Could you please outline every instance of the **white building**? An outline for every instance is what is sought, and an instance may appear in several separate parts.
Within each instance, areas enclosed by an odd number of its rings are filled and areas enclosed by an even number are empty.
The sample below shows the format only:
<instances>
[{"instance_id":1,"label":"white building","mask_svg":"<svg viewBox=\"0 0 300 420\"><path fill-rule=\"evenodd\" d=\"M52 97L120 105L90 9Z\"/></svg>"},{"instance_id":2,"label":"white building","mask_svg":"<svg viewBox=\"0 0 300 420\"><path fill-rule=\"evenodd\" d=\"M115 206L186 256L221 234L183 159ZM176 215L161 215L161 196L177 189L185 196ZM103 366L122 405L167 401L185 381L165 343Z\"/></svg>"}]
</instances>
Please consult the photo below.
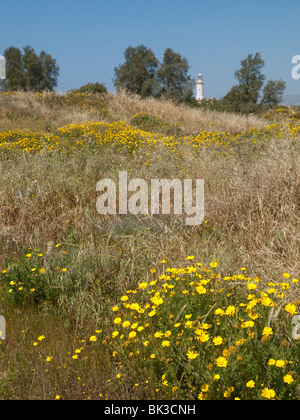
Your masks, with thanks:
<instances>
[{"instance_id":1,"label":"white building","mask_svg":"<svg viewBox=\"0 0 300 420\"><path fill-rule=\"evenodd\" d=\"M6 78L6 68L5 59L4 57L0 55L0 80L5 80Z\"/></svg>"},{"instance_id":2,"label":"white building","mask_svg":"<svg viewBox=\"0 0 300 420\"><path fill-rule=\"evenodd\" d=\"M202 74L198 74L198 77L196 85L197 87L196 99L197 101L201 101L205 99L204 94L204 87L203 76Z\"/></svg>"}]
</instances>

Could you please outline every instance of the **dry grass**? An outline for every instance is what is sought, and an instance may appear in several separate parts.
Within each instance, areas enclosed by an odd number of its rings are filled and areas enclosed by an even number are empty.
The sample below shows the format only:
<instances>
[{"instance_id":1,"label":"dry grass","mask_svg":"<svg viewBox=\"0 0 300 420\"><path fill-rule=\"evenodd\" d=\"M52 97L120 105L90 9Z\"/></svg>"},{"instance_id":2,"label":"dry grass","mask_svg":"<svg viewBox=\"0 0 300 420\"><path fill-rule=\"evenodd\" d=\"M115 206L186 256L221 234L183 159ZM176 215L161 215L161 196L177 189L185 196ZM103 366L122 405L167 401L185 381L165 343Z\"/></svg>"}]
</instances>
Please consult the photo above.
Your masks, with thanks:
<instances>
[{"instance_id":1,"label":"dry grass","mask_svg":"<svg viewBox=\"0 0 300 420\"><path fill-rule=\"evenodd\" d=\"M102 104L104 95L94 95L93 104L89 104L88 95L85 95L86 100L71 93L66 95L59 95L55 93L45 92L41 94L37 94L33 92L24 92L20 91L10 94L0 95L0 130L5 131L15 129L43 132L47 132L59 127L69 124L74 124L86 121L100 121L104 118L104 113L99 111L94 105L98 97L98 102Z\"/></svg>"},{"instance_id":2,"label":"dry grass","mask_svg":"<svg viewBox=\"0 0 300 420\"><path fill-rule=\"evenodd\" d=\"M8 266L7 257L18 261L28 248L38 249L46 255L46 263L55 270L56 266L69 268L64 277L53 274L50 280L50 291L63 290L55 302L46 300L38 309L39 316L34 315L37 308L13 308L0 299L0 312L10 310L8 326L14 325L14 333L9 335L5 359L0 360L4 367L0 383L0 398L54 398L56 389L64 392L65 397L78 399L98 395L114 366L110 356L91 353L89 361L74 369L68 353L79 347L78 337L87 337L100 320L104 324L108 319L107 308L116 302L124 292L151 278L150 268L155 268L160 274L162 258L166 259L170 267L185 265L187 254L206 264L218 259L220 275L231 274L244 265L253 277L258 276L263 282L278 281L278 273L288 272L297 277L300 267L299 230L300 165L298 141L288 136L279 140L273 138L258 154L252 144L241 144L237 155L220 156L211 146L195 156L191 147L184 145L181 156L171 153L167 147L160 149L153 158L151 165L145 166L148 150L141 149L131 155L115 154L111 149L97 153L75 151L67 156L57 151L50 153L9 155L0 163L0 271ZM153 99L141 100L134 96L121 92L107 99L108 115L72 104L65 105L65 99L45 95L41 98L32 94L19 93L4 99L0 97L0 107L6 106L4 118L0 118L0 128L36 128L33 116L37 115L53 127L87 119L130 120L134 114L148 112L171 124L179 123L185 134L197 133L202 129L234 132L246 130L247 122L245 117L200 111ZM103 178L117 179L119 170L127 170L131 178L182 178L205 179L206 225L186 228L181 218L158 216L108 216L104 219L96 213L96 183ZM44 361L37 359L31 343L41 334L47 335L47 346L41 353ZM112 398L122 395L146 398L139 390L106 389L106 396ZM58 354L59 364L46 374L44 360L47 354ZM260 128L266 125L265 120L250 116L249 124ZM83 375L88 378L85 387L77 378ZM13 114L7 119L8 107ZM20 322L20 315L26 319L25 323ZM45 126L41 125L40 130L45 132ZM61 248L54 247L60 242Z\"/></svg>"},{"instance_id":3,"label":"dry grass","mask_svg":"<svg viewBox=\"0 0 300 420\"><path fill-rule=\"evenodd\" d=\"M148 113L156 116L172 125L179 123L184 134L190 135L197 134L202 130L236 133L247 130L251 127L263 128L268 124L263 118L251 115L247 118L241 115L231 114L195 109L169 101L163 101L153 98L142 99L135 95L122 90L114 95L92 95L93 101L84 101L84 95L79 96L76 101L76 95L59 95L52 93L37 94L28 92L16 92L12 94L0 96L0 130L16 129L42 131L50 131L63 125L80 123L86 121L118 120L129 121L136 113ZM107 107L107 112L103 112L96 104L104 101Z\"/></svg>"},{"instance_id":4,"label":"dry grass","mask_svg":"<svg viewBox=\"0 0 300 420\"><path fill-rule=\"evenodd\" d=\"M201 261L219 257L229 269L231 265L247 265L267 279L272 277L277 270L297 272L299 264L299 158L289 137L279 143L275 139L261 156L253 155L246 144L237 156L218 158L213 150L206 150L197 159L189 149L184 150L185 157L183 161L170 157L168 150L161 150L154 157L151 167L143 166L148 157L142 150L130 160L121 155L85 155L75 153L67 159L61 154L16 157L13 164L10 160L2 163L0 183L1 192L0 203L0 221L2 260L9 254L17 254L24 248L37 246L45 249L49 240L66 241L70 230L80 245L80 249L94 249L89 244L91 237L97 238L98 245L105 249L106 236L118 238L119 246L115 258L125 255L119 250L135 248L130 257L134 266L136 248L143 257L145 273L160 258L168 258L169 262L184 261L187 252L193 252ZM152 218L135 218L109 217L104 225L95 208L96 195L95 186L100 179L107 177L117 179L118 169L128 171L131 177L148 179L159 177L205 179L206 218L216 230L212 232L208 242L202 243L203 227L186 230L180 221L159 216ZM120 284L124 273L121 266L128 266L128 260L120 260ZM127 271L128 281L135 283L137 279ZM105 252L108 256L111 251L109 240Z\"/></svg>"},{"instance_id":5,"label":"dry grass","mask_svg":"<svg viewBox=\"0 0 300 420\"><path fill-rule=\"evenodd\" d=\"M278 269L296 272L299 268L299 153L296 143L288 137L279 141L274 139L258 157L247 144L241 145L238 155L219 158L213 148L205 150L196 158L186 144L182 153L184 159L170 156L168 149L160 150L153 159L150 167L143 165L147 158L147 150L141 150L131 158L111 153L102 155L75 153L67 158L59 153L23 156L16 156L14 160L3 161L0 168L0 216L1 262L10 254L17 255L21 249L31 246L47 247L49 239L56 241L66 238L70 230L83 249L87 246L92 235L102 247L105 234L112 237L115 232L125 250L141 246L139 239L143 236L143 244L140 253L148 256L143 272L160 257L167 257L171 262L183 261L188 250L207 260L221 256L228 268L232 264L250 264L253 269L269 277ZM160 217L146 220L147 234L138 232L144 225L145 220L114 218L104 225L95 211L95 186L98 180L107 176L117 178L118 169L130 172L132 177L143 177L148 180L155 177L174 178L190 177L196 179L206 179L206 216L211 226L216 228L207 242L201 243L203 227L187 230L175 221ZM246 121L244 117L205 112L151 99L142 100L121 92L108 100L108 119L130 119L132 114L146 112L158 116L171 124L178 122L190 132L199 130L202 123L207 129L209 123L218 124L220 129L243 130ZM74 122L91 116L87 110L69 107L58 109L57 103L65 103L64 99L46 93L41 97L30 93L17 93L6 99L11 102L17 111L26 110L31 115L38 113L55 125L62 121ZM266 123L257 117L250 122L260 127ZM120 268L123 264L128 268L127 261L120 261ZM167 225L168 235L161 227ZM123 254L118 250L116 258ZM132 236L125 236L128 230Z\"/></svg>"},{"instance_id":6,"label":"dry grass","mask_svg":"<svg viewBox=\"0 0 300 420\"><path fill-rule=\"evenodd\" d=\"M112 96L108 107L110 115L113 115L115 119L120 119L129 122L133 115L140 113L148 113L158 117L170 124L179 123L185 134L196 134L203 130L236 133L244 131L252 127L261 128L266 126L267 122L261 118L253 115L248 117L241 115L225 113L221 113L216 111L202 110L190 108L184 105L179 105L167 100L162 101L158 99L152 98L141 99L136 95L120 90L118 93Z\"/></svg>"}]
</instances>

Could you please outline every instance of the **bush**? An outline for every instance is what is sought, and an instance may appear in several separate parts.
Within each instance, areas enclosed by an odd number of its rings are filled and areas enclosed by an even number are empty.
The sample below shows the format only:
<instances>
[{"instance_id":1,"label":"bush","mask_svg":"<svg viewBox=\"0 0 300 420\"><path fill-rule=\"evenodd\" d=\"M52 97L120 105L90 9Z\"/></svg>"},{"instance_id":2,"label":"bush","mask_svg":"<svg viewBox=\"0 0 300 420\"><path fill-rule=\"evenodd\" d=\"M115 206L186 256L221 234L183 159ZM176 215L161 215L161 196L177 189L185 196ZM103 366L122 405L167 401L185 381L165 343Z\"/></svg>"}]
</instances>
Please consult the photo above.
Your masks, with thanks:
<instances>
[{"instance_id":1,"label":"bush","mask_svg":"<svg viewBox=\"0 0 300 420\"><path fill-rule=\"evenodd\" d=\"M68 274L68 270L64 265L64 258L58 254L53 257L51 261L45 257L44 253L37 250L26 249L18 260L8 259L6 262L7 269L0 272L0 283L3 299L9 305L20 307L27 304L39 305L46 302L56 305L61 294L65 293L68 295L73 294L75 285Z\"/></svg>"},{"instance_id":2,"label":"bush","mask_svg":"<svg viewBox=\"0 0 300 420\"><path fill-rule=\"evenodd\" d=\"M76 90L75 88L75 91L81 93L107 93L107 90L104 84L100 83L96 82L98 83L89 83L83 86Z\"/></svg>"},{"instance_id":3,"label":"bush","mask_svg":"<svg viewBox=\"0 0 300 420\"><path fill-rule=\"evenodd\" d=\"M177 134L180 132L180 128L179 124L170 124L156 116L145 113L138 113L133 116L131 120L131 124L132 124L144 131L157 132L162 132L168 135L173 134Z\"/></svg>"}]
</instances>

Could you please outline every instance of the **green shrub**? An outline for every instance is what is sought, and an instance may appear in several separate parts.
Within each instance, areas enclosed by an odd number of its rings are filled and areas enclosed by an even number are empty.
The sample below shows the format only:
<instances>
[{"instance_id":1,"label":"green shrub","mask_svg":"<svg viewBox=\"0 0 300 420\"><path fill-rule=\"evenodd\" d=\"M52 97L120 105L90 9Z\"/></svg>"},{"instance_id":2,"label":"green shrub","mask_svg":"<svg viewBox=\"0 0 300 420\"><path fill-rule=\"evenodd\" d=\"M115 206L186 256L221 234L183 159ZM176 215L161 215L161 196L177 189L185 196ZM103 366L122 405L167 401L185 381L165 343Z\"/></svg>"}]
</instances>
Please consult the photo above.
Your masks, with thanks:
<instances>
[{"instance_id":1,"label":"green shrub","mask_svg":"<svg viewBox=\"0 0 300 420\"><path fill-rule=\"evenodd\" d=\"M64 258L58 254L53 256L51 260L42 253L37 250L26 249L22 254L19 260L7 259L6 264L7 269L0 272L0 276L1 298L8 304L19 307L29 303L37 306L45 302L56 305L61 294L64 293L70 294L74 287L72 280L68 274L68 270L64 265Z\"/></svg>"},{"instance_id":2,"label":"green shrub","mask_svg":"<svg viewBox=\"0 0 300 420\"><path fill-rule=\"evenodd\" d=\"M146 131L155 132L159 132L164 133L168 135L177 134L180 132L180 128L179 124L170 124L160 118L150 114L146 113L139 113L132 116L131 123L142 130Z\"/></svg>"},{"instance_id":3,"label":"green shrub","mask_svg":"<svg viewBox=\"0 0 300 420\"><path fill-rule=\"evenodd\" d=\"M83 86L78 89L75 89L76 92L83 93L107 93L107 90L104 84L102 83L98 83L89 83Z\"/></svg>"}]
</instances>

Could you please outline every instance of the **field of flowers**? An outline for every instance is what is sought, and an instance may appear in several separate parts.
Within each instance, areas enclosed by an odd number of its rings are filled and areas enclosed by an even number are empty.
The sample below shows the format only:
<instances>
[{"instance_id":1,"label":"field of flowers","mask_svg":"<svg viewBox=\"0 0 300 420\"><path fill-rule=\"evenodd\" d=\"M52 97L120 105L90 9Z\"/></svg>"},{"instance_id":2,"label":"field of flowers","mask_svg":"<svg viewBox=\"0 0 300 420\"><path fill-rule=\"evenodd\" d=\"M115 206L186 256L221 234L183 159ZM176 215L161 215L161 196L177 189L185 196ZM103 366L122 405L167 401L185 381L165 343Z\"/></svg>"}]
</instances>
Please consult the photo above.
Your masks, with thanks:
<instances>
[{"instance_id":1,"label":"field of flowers","mask_svg":"<svg viewBox=\"0 0 300 420\"><path fill-rule=\"evenodd\" d=\"M132 113L131 118L119 120L95 97L73 93L65 97L36 98L52 108L54 103L90 111L90 115L101 115L98 121L83 121L60 126L54 121L51 130L8 129L0 132L0 315L6 316L6 340L0 340L0 399L41 399L246 400L298 400L300 396L300 361L299 216L299 152L300 124L295 120L272 121L237 133L213 130L209 125L195 134L188 132L181 123L168 122L147 112ZM187 229L179 218L138 216L96 218L96 182L105 177L116 178L117 170L128 170L135 177L204 177L206 181L207 219L203 226Z\"/></svg>"},{"instance_id":2,"label":"field of flowers","mask_svg":"<svg viewBox=\"0 0 300 420\"><path fill-rule=\"evenodd\" d=\"M223 132L203 131L196 136L168 136L139 129L123 121L110 122L89 122L78 124L73 124L60 128L53 133L49 134L30 132L24 132L20 130L11 130L0 133L0 151L3 153L7 151L31 153L35 152L40 153L58 150L64 153L69 153L75 150L102 150L108 148L120 153L128 154L139 153L139 149L148 150L153 153L166 146L170 151L176 154L186 147L192 148L195 156L205 148L214 147L221 155L232 154L237 154L239 146L248 143L255 146L254 151L258 151L267 145L267 140L275 138L279 140L288 136L296 141L300 132L300 126L294 122L272 124L262 129L253 128L235 135Z\"/></svg>"},{"instance_id":3,"label":"field of flowers","mask_svg":"<svg viewBox=\"0 0 300 420\"><path fill-rule=\"evenodd\" d=\"M215 272L218 262L212 262L208 269L200 263L193 263L194 256L188 256L190 264L184 268L166 268L163 274L151 281L140 283L135 290L130 290L120 298L120 305L113 306L115 330L106 340L120 366L116 375L122 382L130 377L135 386L141 385L147 388L150 381L158 396L161 392L170 398L213 399L232 398L236 399L267 398L297 398L299 378L298 344L290 339L287 333L290 329L291 316L295 315L300 302L291 303L290 299L294 294L299 280L290 278L289 273L284 273L282 281L267 284L267 289L261 287L259 278L252 279L246 273L246 268L242 267L239 274L222 277Z\"/></svg>"},{"instance_id":4,"label":"field of flowers","mask_svg":"<svg viewBox=\"0 0 300 420\"><path fill-rule=\"evenodd\" d=\"M278 282L261 283L259 277L251 278L247 273L247 267L241 267L237 274L222 277L218 272L218 262L214 261L207 267L196 261L194 256L188 256L186 266L182 268L169 268L166 260L161 261L161 275L154 269L150 269L152 279L139 283L135 289L128 290L116 300L114 306L106 309L104 319L93 329L88 329L83 336L75 336L68 352L63 348L58 354L51 344L55 331L42 332L30 341L31 331L22 330L22 341L28 341L26 355L36 360L41 370L53 387L53 397L59 399L64 397L64 391L61 384L54 385L57 380L57 371L66 371L69 379L81 386L89 382L89 373L82 370L84 365L91 363L95 375L100 369L96 360L104 355L107 371L105 382L97 383L97 395L88 395L88 398L113 398L117 391L124 395L125 388L128 399L132 392L140 398L169 399L299 399L299 351L299 320L295 316L299 313L300 301L295 299L299 290L299 280L286 273L278 277ZM67 267L45 268L45 255L37 250L29 250L24 259L23 266L12 265L1 273L2 297L11 307L20 308L26 303L35 304L45 301L48 305L57 303L57 289L53 292L53 270L58 272L62 279L68 271ZM1 341L2 357L6 358L6 343ZM10 375L14 376L14 362L6 360L10 367ZM12 388L8 393L13 396ZM69 280L62 280L63 284Z\"/></svg>"}]
</instances>

